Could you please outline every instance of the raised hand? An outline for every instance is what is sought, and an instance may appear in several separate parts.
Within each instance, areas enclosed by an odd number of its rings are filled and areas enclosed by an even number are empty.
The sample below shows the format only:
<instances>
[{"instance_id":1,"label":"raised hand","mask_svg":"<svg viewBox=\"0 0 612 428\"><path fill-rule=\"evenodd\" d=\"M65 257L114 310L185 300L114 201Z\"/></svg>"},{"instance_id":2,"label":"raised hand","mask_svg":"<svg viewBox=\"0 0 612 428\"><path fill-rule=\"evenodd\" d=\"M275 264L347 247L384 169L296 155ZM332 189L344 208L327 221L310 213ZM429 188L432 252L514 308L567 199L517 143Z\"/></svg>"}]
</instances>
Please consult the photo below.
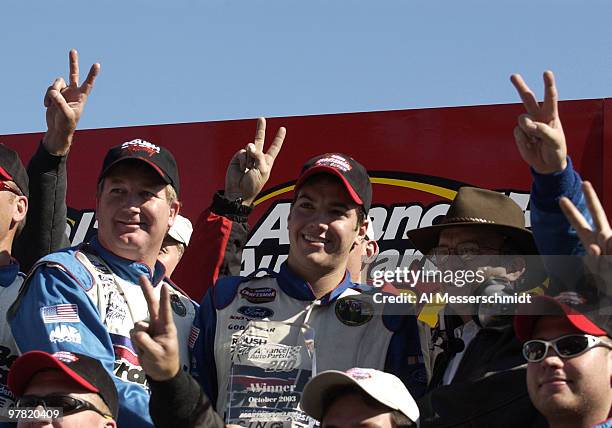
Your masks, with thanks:
<instances>
[{"instance_id":1,"label":"raised hand","mask_svg":"<svg viewBox=\"0 0 612 428\"><path fill-rule=\"evenodd\" d=\"M79 86L79 72L78 53L73 48L69 53L69 81L68 86L62 77L57 78L45 93L44 104L47 109L46 113L47 131L43 139L44 146L52 155L64 155L68 153L78 123L100 69L100 63L93 64L83 84Z\"/></svg>"},{"instance_id":2,"label":"raised hand","mask_svg":"<svg viewBox=\"0 0 612 428\"><path fill-rule=\"evenodd\" d=\"M590 182L584 181L582 187L588 209L593 219L595 230L592 229L588 222L581 213L568 198L562 197L559 202L561 209L572 226L576 231L584 247L588 254L586 263L590 270L597 276L599 280L604 282L608 295L612 295L612 265L611 261L612 251L612 230L600 201Z\"/></svg>"},{"instance_id":3,"label":"raised hand","mask_svg":"<svg viewBox=\"0 0 612 428\"><path fill-rule=\"evenodd\" d=\"M264 118L257 119L257 127L254 142L249 144L243 149L239 151L234 155L229 164L226 172L225 185L225 196L231 200L242 198L244 205L251 205L268 180L274 162L283 144L286 134L286 130L283 126L279 128L276 135L267 152L263 152L265 137L266 122Z\"/></svg>"},{"instance_id":4,"label":"raised hand","mask_svg":"<svg viewBox=\"0 0 612 428\"><path fill-rule=\"evenodd\" d=\"M171 380L180 370L177 330L173 319L168 284L163 284L159 301L156 297L152 286L146 276L140 276L140 283L147 303L150 316L149 322L137 322L130 333L132 342L138 354L141 365L149 377L157 381Z\"/></svg>"},{"instance_id":5,"label":"raised hand","mask_svg":"<svg viewBox=\"0 0 612 428\"><path fill-rule=\"evenodd\" d=\"M521 76L517 74L511 75L511 80L521 98L527 113L518 117L518 125L514 129L514 136L519 151L523 159L537 172L541 174L548 174L563 171L567 165L567 151L565 138L558 112L557 99L557 91L553 73L547 70L544 74L544 82L545 86L544 101L540 106L537 101L534 94L526 84Z\"/></svg>"}]
</instances>

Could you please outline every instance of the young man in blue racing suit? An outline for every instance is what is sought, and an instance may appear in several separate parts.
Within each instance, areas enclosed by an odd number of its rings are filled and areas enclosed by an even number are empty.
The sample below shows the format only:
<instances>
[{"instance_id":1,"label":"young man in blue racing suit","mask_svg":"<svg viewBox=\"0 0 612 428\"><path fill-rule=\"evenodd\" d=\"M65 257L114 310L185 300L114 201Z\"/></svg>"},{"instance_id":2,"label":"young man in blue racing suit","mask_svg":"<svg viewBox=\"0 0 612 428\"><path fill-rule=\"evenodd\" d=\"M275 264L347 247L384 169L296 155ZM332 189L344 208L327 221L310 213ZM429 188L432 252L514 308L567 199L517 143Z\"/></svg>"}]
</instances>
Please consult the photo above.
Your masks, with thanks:
<instances>
[{"instance_id":1,"label":"young man in blue racing suit","mask_svg":"<svg viewBox=\"0 0 612 428\"><path fill-rule=\"evenodd\" d=\"M365 167L344 154L334 153L314 157L304 165L296 185L294 199L288 220L290 248L287 262L283 264L279 273L269 272L263 277L233 277L220 279L204 298L201 314L195 326L196 342L194 352L200 382L220 413L225 413L231 380L232 361L230 356L239 340L236 334L248 330L250 323L261 320L306 323L314 329L317 371L329 369L345 370L357 366L388 370L402 378L413 395L421 396L427 383L415 316L394 317L368 312L368 303L360 303L361 292L346 271L349 252L364 237L367 227L367 212L370 208L372 191ZM258 378L251 387L266 389L266 381ZM260 159L254 158L251 168L257 169ZM298 386L293 391L297 397L300 393ZM191 247L189 251L196 252L198 247Z\"/></svg>"}]
</instances>

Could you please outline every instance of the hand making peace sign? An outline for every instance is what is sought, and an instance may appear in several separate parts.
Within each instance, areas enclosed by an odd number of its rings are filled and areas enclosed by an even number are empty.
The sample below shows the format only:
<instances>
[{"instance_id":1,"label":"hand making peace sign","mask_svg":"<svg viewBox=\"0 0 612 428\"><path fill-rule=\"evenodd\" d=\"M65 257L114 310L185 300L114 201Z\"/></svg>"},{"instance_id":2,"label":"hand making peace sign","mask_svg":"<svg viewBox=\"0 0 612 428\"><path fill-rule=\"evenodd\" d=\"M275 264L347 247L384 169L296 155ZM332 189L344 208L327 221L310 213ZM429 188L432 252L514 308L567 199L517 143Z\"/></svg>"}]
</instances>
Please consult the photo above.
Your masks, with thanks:
<instances>
[{"instance_id":1,"label":"hand making peace sign","mask_svg":"<svg viewBox=\"0 0 612 428\"><path fill-rule=\"evenodd\" d=\"M522 157L535 171L541 174L548 174L563 171L567 165L567 150L565 138L558 112L557 97L557 91L553 73L547 70L544 74L544 84L545 88L544 101L540 106L537 101L534 94L526 84L521 76L517 74L511 75L511 80L521 98L527 113L518 117L518 126L514 128L514 135L517 146Z\"/></svg>"},{"instance_id":2,"label":"hand making peace sign","mask_svg":"<svg viewBox=\"0 0 612 428\"><path fill-rule=\"evenodd\" d=\"M586 259L586 265L598 278L599 282L598 286L601 288L605 287L607 295L612 296L612 230L600 201L590 182L585 181L582 186L583 192L585 196L588 209L592 216L595 230L592 229L588 222L580 212L568 198L562 197L559 202L561 209L572 226L576 231L588 255Z\"/></svg>"},{"instance_id":3,"label":"hand making peace sign","mask_svg":"<svg viewBox=\"0 0 612 428\"><path fill-rule=\"evenodd\" d=\"M239 151L234 155L229 164L226 172L225 185L225 197L231 200L242 198L244 205L251 205L268 180L274 162L283 144L286 134L286 130L283 126L279 128L275 137L266 153L263 152L265 138L266 122L264 118L257 119L257 127L254 142L249 144L243 149Z\"/></svg>"},{"instance_id":4,"label":"hand making peace sign","mask_svg":"<svg viewBox=\"0 0 612 428\"><path fill-rule=\"evenodd\" d=\"M79 86L79 72L78 53L73 48L69 53L69 81L68 86L62 77L57 78L45 93L44 104L47 109L46 113L47 131L43 140L46 149L51 153L57 155L65 155L69 151L73 136L88 98L100 69L100 63L93 64L83 84Z\"/></svg>"},{"instance_id":5,"label":"hand making peace sign","mask_svg":"<svg viewBox=\"0 0 612 428\"><path fill-rule=\"evenodd\" d=\"M170 293L167 284L163 284L159 300L155 295L152 285L146 276L141 276L140 281L144 296L146 300L150 316L149 322L141 321L136 323L130 333L132 341L138 354L141 365L149 377L157 381L169 380L176 376L180 369L178 336L176 327L173 318L170 300Z\"/></svg>"}]
</instances>

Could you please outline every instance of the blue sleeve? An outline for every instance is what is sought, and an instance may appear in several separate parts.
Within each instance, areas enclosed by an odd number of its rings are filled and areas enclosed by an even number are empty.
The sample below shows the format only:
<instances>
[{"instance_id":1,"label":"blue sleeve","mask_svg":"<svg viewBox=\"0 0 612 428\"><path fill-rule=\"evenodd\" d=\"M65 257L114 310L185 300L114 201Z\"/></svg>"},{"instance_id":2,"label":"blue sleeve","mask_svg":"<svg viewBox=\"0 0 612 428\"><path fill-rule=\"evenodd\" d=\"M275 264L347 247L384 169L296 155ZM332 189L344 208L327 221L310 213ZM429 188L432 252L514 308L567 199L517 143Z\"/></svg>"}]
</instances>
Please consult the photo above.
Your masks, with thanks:
<instances>
[{"instance_id":1,"label":"blue sleeve","mask_svg":"<svg viewBox=\"0 0 612 428\"><path fill-rule=\"evenodd\" d=\"M414 398L416 399L424 395L427 385L427 375L421 348L420 340L416 317L412 315L406 315L402 316L396 315L385 315L384 320L385 324L394 331L387 353L385 364L385 372L391 373L400 378Z\"/></svg>"},{"instance_id":2,"label":"blue sleeve","mask_svg":"<svg viewBox=\"0 0 612 428\"><path fill-rule=\"evenodd\" d=\"M57 267L41 266L32 273L27 282L25 291L18 302L11 323L11 329L20 352L40 350L52 353L59 351L67 351L89 355L99 360L114 379L120 403L118 422L121 426L152 427L148 408L149 396L143 387L123 381L114 375L115 356L110 336L106 328L101 322L98 310L93 304L80 283L64 270ZM58 305L66 305L62 308L69 308L70 316L47 314L43 317L42 307L52 308Z\"/></svg>"},{"instance_id":3,"label":"blue sleeve","mask_svg":"<svg viewBox=\"0 0 612 428\"><path fill-rule=\"evenodd\" d=\"M543 255L583 255L585 251L575 231L565 217L558 204L560 197L564 196L569 198L572 202L585 217L590 224L592 224L592 218L586 206L586 202L581 187L582 181L578 173L574 170L571 160L568 156L568 164L564 171L557 173L545 175L539 174L532 170L533 182L530 199L531 225L538 250Z\"/></svg>"},{"instance_id":4,"label":"blue sleeve","mask_svg":"<svg viewBox=\"0 0 612 428\"><path fill-rule=\"evenodd\" d=\"M556 295L563 291L576 290L583 287L584 283L583 267L581 258L586 252L576 232L564 215L559 206L559 197L566 196L575 206L592 226L592 218L587 208L585 198L581 188L582 181L579 175L573 168L571 160L568 156L568 163L566 169L558 173L545 175L539 174L532 170L533 182L530 200L531 225L537 247L550 278L547 294Z\"/></svg>"},{"instance_id":5,"label":"blue sleeve","mask_svg":"<svg viewBox=\"0 0 612 428\"><path fill-rule=\"evenodd\" d=\"M217 373L214 354L215 348L216 314L216 309L213 301L214 297L214 287L208 290L200 306L199 314L194 321L194 325L198 330L198 335L193 352L195 361L192 365L197 372L196 378L213 405L216 406L218 392Z\"/></svg>"}]
</instances>

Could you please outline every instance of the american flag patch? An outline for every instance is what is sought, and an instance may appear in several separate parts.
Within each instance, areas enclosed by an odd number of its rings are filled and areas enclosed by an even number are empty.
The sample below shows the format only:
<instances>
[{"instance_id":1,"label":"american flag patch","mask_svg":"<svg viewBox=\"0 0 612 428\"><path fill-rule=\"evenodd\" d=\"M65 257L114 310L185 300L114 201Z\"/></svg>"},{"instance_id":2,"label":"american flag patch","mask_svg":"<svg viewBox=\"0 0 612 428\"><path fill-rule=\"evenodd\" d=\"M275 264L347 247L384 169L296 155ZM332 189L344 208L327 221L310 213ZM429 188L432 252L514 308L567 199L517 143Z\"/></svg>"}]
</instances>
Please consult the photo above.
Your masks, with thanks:
<instances>
[{"instance_id":1,"label":"american flag patch","mask_svg":"<svg viewBox=\"0 0 612 428\"><path fill-rule=\"evenodd\" d=\"M200 329L192 325L188 341L188 344L190 348L194 348L196 342L199 335Z\"/></svg>"},{"instance_id":2,"label":"american flag patch","mask_svg":"<svg viewBox=\"0 0 612 428\"><path fill-rule=\"evenodd\" d=\"M78 313L78 308L76 304L59 304L61 305L48 306L42 307L40 310L43 321L46 325L48 323L67 322L81 322Z\"/></svg>"}]
</instances>

